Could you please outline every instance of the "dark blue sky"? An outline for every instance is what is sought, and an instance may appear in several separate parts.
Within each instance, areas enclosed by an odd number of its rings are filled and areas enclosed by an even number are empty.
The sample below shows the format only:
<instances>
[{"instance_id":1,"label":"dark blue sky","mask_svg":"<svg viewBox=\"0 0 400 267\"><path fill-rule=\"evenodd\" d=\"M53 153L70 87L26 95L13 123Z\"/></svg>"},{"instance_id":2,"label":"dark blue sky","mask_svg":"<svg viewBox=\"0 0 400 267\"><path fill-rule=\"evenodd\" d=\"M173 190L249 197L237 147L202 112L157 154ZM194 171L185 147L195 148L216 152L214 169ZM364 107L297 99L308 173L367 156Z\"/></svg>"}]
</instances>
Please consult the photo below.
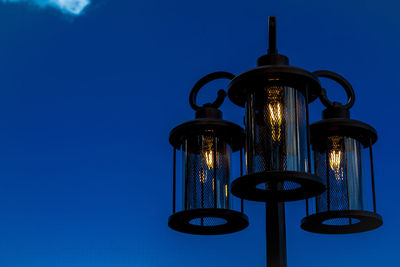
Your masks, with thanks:
<instances>
[{"instance_id":1,"label":"dark blue sky","mask_svg":"<svg viewBox=\"0 0 400 267\"><path fill-rule=\"evenodd\" d=\"M360 234L337 236L311 234L300 229L300 220L305 214L304 201L287 204L287 219L288 265L297 267L376 266L399 266L400 215L399 210L399 131L398 106L400 94L399 58L400 34L399 3L395 1L214 1L127 1L93 0L81 16L72 18L54 9L41 9L21 4L0 4L0 265L5 267L152 266L265 266L264 205L259 203L246 203L250 227L236 234L211 237L193 236L174 232L167 227L167 219L171 212L172 150L168 142L169 131L178 124L194 117L188 103L189 90L196 81L209 72L223 70L238 74L256 66L256 58L266 52L267 15L276 15L278 24L278 50L291 58L291 64L311 71L327 69L340 73L352 83L357 95L352 117L373 125L378 131L379 139L375 147L377 209L384 219L384 225L377 230ZM226 119L240 123L244 111L227 101L222 107ZM322 107L318 100L311 107L311 121L319 120ZM210 87L200 97L204 101L213 100L216 87ZM345 95L338 86L328 95L333 99L343 100Z\"/></svg>"}]
</instances>

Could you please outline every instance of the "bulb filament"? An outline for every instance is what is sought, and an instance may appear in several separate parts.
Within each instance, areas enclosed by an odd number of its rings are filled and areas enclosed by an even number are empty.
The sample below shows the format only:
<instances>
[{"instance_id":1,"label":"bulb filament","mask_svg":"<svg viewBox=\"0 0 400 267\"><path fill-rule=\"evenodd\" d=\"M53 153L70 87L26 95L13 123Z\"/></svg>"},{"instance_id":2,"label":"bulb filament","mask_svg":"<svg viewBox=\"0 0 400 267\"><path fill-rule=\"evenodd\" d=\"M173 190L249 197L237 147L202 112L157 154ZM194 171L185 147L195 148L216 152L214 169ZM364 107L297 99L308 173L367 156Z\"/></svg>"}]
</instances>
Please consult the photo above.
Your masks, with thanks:
<instances>
[{"instance_id":1,"label":"bulb filament","mask_svg":"<svg viewBox=\"0 0 400 267\"><path fill-rule=\"evenodd\" d=\"M212 171L214 167L214 147L213 142L214 144L214 138L211 136L204 136L203 139L203 150L202 157L204 162L206 166L201 173L200 180L201 183L205 183L207 180L207 175L208 171Z\"/></svg>"},{"instance_id":2,"label":"bulb filament","mask_svg":"<svg viewBox=\"0 0 400 267\"><path fill-rule=\"evenodd\" d=\"M342 138L338 136L332 136L334 137L329 137L329 139L332 143L332 147L329 153L329 164L332 171L334 172L335 178L338 182L344 179L342 163L343 153L340 142Z\"/></svg>"},{"instance_id":3,"label":"bulb filament","mask_svg":"<svg viewBox=\"0 0 400 267\"><path fill-rule=\"evenodd\" d=\"M282 116L283 111L282 106L281 100L282 96L281 97L282 88L280 87L274 86L268 88L268 102L267 106L268 112L268 122L270 126L271 130L271 135L274 142L278 142L281 140Z\"/></svg>"}]
</instances>

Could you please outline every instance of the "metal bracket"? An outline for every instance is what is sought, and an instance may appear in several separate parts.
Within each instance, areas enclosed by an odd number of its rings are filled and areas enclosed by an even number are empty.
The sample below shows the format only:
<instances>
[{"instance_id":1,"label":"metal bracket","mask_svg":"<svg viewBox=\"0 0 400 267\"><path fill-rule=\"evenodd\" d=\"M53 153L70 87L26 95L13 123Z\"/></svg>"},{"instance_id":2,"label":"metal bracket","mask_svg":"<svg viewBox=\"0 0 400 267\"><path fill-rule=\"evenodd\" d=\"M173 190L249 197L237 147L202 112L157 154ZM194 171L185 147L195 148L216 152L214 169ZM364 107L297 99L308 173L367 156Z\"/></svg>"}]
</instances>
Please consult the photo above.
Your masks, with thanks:
<instances>
[{"instance_id":1,"label":"metal bracket","mask_svg":"<svg viewBox=\"0 0 400 267\"><path fill-rule=\"evenodd\" d=\"M334 72L325 70L319 70L321 71L317 71L313 72L313 74L319 77L329 78L330 79L337 82L338 83L343 87L346 92L347 96L347 103L343 105L343 104L336 102L332 102L328 99L326 91L323 87L321 91L320 99L323 105L328 108L333 108L339 105L347 110L348 110L354 105L355 99L355 94L353 89L351 85L345 78L338 74Z\"/></svg>"},{"instance_id":2,"label":"metal bracket","mask_svg":"<svg viewBox=\"0 0 400 267\"><path fill-rule=\"evenodd\" d=\"M219 108L222 104L224 100L227 95L226 91L222 89L219 90L217 99L212 103L207 103L205 104L201 107L196 104L196 101L197 95L199 91L203 86L212 81L218 79L227 79L232 80L235 76L234 74L227 72L215 72L207 75L200 79L193 87L190 93L189 100L189 102L193 110L197 111L201 109L203 107L208 107Z\"/></svg>"}]
</instances>

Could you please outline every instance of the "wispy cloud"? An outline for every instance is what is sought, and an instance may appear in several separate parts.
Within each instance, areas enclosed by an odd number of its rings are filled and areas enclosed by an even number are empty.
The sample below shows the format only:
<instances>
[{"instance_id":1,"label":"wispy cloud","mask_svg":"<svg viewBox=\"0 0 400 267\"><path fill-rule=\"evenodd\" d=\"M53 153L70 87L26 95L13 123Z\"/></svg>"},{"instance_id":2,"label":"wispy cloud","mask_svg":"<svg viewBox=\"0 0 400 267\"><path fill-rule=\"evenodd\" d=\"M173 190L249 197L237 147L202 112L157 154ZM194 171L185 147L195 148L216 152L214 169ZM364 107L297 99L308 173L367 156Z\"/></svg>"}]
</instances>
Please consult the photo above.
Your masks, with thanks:
<instances>
[{"instance_id":1,"label":"wispy cloud","mask_svg":"<svg viewBox=\"0 0 400 267\"><path fill-rule=\"evenodd\" d=\"M2 2L7 3L16 3L18 2L34 4L38 6L43 8L46 7L51 7L56 8L65 13L73 15L80 15L85 8L90 4L90 0L1 0Z\"/></svg>"}]
</instances>

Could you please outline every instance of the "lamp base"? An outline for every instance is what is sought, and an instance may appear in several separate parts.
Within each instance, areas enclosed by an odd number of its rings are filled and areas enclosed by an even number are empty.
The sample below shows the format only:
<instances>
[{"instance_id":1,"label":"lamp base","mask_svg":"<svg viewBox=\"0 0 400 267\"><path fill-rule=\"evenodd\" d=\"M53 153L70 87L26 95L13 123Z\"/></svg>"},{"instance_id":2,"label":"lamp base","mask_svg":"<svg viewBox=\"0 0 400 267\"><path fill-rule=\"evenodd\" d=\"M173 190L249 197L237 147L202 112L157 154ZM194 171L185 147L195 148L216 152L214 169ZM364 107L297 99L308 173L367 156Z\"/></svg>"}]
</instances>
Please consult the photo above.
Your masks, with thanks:
<instances>
[{"instance_id":1,"label":"lamp base","mask_svg":"<svg viewBox=\"0 0 400 267\"><path fill-rule=\"evenodd\" d=\"M302 219L301 224L302 229L310 232L328 234L346 234L363 232L375 229L381 226L383 223L382 217L379 214L367 211L359 210L337 210L335 211L330 211L313 214Z\"/></svg>"},{"instance_id":2,"label":"lamp base","mask_svg":"<svg viewBox=\"0 0 400 267\"><path fill-rule=\"evenodd\" d=\"M248 200L265 202L268 201L276 201L280 202L287 201L293 201L305 199L316 196L324 192L326 188L321 179L317 176L307 173L291 171L266 171L264 172L254 173L242 176L233 181L231 187L231 193L237 197Z\"/></svg>"},{"instance_id":3,"label":"lamp base","mask_svg":"<svg viewBox=\"0 0 400 267\"><path fill-rule=\"evenodd\" d=\"M213 208L204 208L202 209L197 209L187 210L175 213L169 217L168 226L174 230L185 233L201 235L215 235L232 233L243 230L249 225L248 218L245 214L233 210Z\"/></svg>"}]
</instances>

